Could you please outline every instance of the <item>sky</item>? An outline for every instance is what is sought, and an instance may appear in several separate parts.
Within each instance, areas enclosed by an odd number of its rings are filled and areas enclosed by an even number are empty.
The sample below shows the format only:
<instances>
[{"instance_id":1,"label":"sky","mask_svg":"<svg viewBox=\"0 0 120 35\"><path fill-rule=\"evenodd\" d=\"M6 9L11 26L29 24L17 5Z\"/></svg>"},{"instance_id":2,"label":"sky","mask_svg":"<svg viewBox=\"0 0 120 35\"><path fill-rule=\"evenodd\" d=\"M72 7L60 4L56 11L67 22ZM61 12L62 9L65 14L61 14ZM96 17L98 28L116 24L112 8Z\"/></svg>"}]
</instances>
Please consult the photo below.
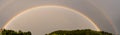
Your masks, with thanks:
<instances>
[{"instance_id":1,"label":"sky","mask_svg":"<svg viewBox=\"0 0 120 35\"><path fill-rule=\"evenodd\" d=\"M32 33L32 35L44 35L57 30L72 30L83 29L87 29L98 30L99 32L99 29L95 28L97 27L93 25L95 24L88 20L85 16L84 18L84 15L79 14L79 12L76 12L70 9L62 8L59 6L42 6L42 9L41 7L37 7L29 10L29 9L25 11L21 14L19 15L18 13L18 16L14 17L14 19L9 22L8 21L9 25L8 23L5 28L7 29L18 30L27 31L31 31Z\"/></svg>"},{"instance_id":2,"label":"sky","mask_svg":"<svg viewBox=\"0 0 120 35\"><path fill-rule=\"evenodd\" d=\"M119 13L120 6L119 8L120 4L119 3L120 0L33 0L35 1L31 0L0 0L0 27L3 27L5 23L7 23L11 18L27 9L38 6L49 5L55 5L67 7L78 11L82 13L88 17L99 26L100 29L106 31L114 33L117 32L117 33L115 34L120 33L119 27L120 23L119 25L120 21L119 23L120 18L119 20L120 16L119 17L120 13L119 15L120 11Z\"/></svg>"}]
</instances>

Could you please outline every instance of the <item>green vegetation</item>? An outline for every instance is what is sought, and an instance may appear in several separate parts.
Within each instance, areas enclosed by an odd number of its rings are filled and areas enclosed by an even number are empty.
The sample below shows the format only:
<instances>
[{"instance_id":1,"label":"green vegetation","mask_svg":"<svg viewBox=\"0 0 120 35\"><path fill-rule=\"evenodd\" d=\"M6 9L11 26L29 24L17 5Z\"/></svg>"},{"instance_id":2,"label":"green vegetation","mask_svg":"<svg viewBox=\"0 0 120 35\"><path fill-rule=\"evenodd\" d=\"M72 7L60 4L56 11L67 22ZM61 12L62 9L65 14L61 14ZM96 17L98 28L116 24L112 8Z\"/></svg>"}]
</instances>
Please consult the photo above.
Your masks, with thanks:
<instances>
[{"instance_id":1,"label":"green vegetation","mask_svg":"<svg viewBox=\"0 0 120 35\"><path fill-rule=\"evenodd\" d=\"M0 34L1 35L2 35L1 31Z\"/></svg>"},{"instance_id":2,"label":"green vegetation","mask_svg":"<svg viewBox=\"0 0 120 35\"><path fill-rule=\"evenodd\" d=\"M85 30L70 30L72 31L65 30L61 30L55 31L51 33L45 35L112 35L112 34L107 32L101 31L96 31L88 29L83 29Z\"/></svg>"},{"instance_id":3,"label":"green vegetation","mask_svg":"<svg viewBox=\"0 0 120 35\"><path fill-rule=\"evenodd\" d=\"M47 35L112 35L114 34L102 31L96 31L88 29L83 29L85 30L59 30L52 32L48 34L44 34ZM1 35L32 35L30 31L26 32L18 31L18 32L11 30L5 30L5 29L1 31L0 34Z\"/></svg>"},{"instance_id":4,"label":"green vegetation","mask_svg":"<svg viewBox=\"0 0 120 35\"><path fill-rule=\"evenodd\" d=\"M4 30L6 29L2 30L1 34L4 35L32 35L30 31L26 32L18 31L18 32L11 30Z\"/></svg>"}]
</instances>

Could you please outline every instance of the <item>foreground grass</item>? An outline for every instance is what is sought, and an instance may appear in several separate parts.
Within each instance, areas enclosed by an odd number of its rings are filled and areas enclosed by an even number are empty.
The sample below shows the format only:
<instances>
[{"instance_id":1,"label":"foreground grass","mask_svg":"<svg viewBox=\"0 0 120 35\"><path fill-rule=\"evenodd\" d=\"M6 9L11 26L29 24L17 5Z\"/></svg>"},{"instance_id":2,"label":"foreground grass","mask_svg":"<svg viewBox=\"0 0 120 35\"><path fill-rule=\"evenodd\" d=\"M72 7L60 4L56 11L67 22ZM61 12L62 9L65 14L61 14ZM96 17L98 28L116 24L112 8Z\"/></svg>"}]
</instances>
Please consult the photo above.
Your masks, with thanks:
<instances>
[{"instance_id":1,"label":"foreground grass","mask_svg":"<svg viewBox=\"0 0 120 35\"><path fill-rule=\"evenodd\" d=\"M1 31L0 34L1 35L2 35Z\"/></svg>"}]
</instances>

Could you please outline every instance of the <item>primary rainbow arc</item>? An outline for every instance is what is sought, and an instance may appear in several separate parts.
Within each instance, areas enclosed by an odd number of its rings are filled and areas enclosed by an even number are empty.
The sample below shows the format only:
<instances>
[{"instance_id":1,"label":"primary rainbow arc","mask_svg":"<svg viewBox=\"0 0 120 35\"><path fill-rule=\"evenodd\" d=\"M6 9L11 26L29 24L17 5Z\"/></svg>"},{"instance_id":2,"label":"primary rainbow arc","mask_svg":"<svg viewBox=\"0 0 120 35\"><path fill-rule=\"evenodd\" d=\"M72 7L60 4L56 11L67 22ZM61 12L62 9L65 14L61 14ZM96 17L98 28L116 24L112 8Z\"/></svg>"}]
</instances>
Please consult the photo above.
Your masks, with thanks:
<instances>
[{"instance_id":1,"label":"primary rainbow arc","mask_svg":"<svg viewBox=\"0 0 120 35\"><path fill-rule=\"evenodd\" d=\"M78 14L82 16L88 20L96 29L98 31L100 31L100 28L96 25L97 24L93 22L90 18L85 15L81 13L76 10L63 6L53 5L46 5L42 6L39 6L35 7L37 6L27 9L13 17L3 26L3 29L7 27L7 25L9 25L12 21L16 19L16 17L20 17L19 16L32 10L33 9L39 8L52 7L62 8L70 10L73 12Z\"/></svg>"}]
</instances>

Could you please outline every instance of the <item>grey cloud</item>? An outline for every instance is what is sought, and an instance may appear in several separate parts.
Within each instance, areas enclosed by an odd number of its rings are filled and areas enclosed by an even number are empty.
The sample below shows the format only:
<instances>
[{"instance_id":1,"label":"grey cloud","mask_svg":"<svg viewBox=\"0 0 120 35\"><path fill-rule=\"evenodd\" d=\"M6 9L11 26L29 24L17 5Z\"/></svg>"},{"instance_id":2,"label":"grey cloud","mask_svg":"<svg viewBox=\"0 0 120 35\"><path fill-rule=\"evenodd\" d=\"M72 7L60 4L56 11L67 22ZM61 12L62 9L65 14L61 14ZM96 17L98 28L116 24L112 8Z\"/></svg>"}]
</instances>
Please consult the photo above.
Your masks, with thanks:
<instances>
[{"instance_id":1,"label":"grey cloud","mask_svg":"<svg viewBox=\"0 0 120 35\"><path fill-rule=\"evenodd\" d=\"M79 11L87 16L93 20L102 30L114 33L116 33L112 31L114 31L112 27L111 29L111 25L108 23L111 23L107 20L109 19L105 19L107 18L104 16L105 13L107 17L108 15L110 18L111 20L112 18L112 20L116 26L116 27L120 33L120 31L119 28L120 30L119 25L120 25L119 22L119 16L120 18L119 13L119 9L120 9L119 5L120 7L119 0L94 0L96 1L92 0L87 1L89 0L63 0L65 1L61 0L33 0L35 1L31 0L13 0L13 2L9 3L10 4L6 3L9 1L7 0L0 0L0 2L1 6L6 4L9 4L3 8L2 9L1 11L0 9L0 27L4 26L4 24L8 21L14 16L19 13L27 9L35 6L48 5L59 5L68 7L76 10ZM104 11L104 15L103 13L103 11L100 10L104 10Z\"/></svg>"}]
</instances>

